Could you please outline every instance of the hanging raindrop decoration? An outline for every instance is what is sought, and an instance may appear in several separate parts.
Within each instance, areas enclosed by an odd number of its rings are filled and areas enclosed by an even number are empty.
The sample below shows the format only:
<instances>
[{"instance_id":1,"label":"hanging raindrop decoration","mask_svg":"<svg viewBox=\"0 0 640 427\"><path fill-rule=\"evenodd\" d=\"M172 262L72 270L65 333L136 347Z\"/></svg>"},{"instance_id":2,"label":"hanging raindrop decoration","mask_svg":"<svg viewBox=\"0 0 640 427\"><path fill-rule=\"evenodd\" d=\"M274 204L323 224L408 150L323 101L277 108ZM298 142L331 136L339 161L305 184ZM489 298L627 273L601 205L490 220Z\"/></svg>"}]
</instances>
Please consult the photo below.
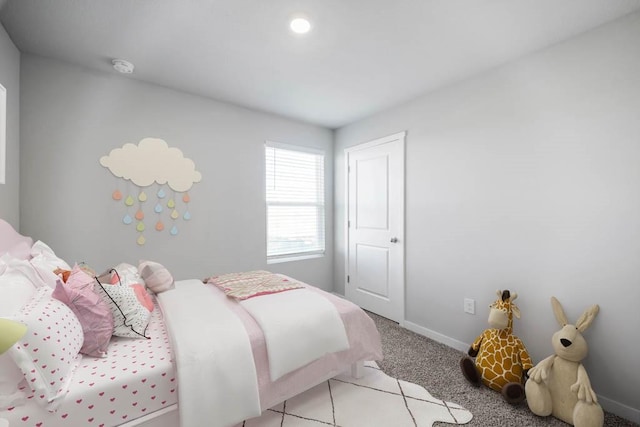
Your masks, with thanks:
<instances>
[{"instance_id":1,"label":"hanging raindrop decoration","mask_svg":"<svg viewBox=\"0 0 640 427\"><path fill-rule=\"evenodd\" d=\"M133 218L131 212L131 207L133 204L133 200L130 196L124 197L123 193L118 189L112 194L112 198L116 201L123 203L125 206L125 213L123 217L122 216L122 221L124 225L129 225L133 223ZM129 191L125 190L125 195Z\"/></svg>"},{"instance_id":2,"label":"hanging raindrop decoration","mask_svg":"<svg viewBox=\"0 0 640 427\"><path fill-rule=\"evenodd\" d=\"M123 196L122 192L120 189L120 180L116 180L116 188L112 193L112 198L114 201L118 201L122 200Z\"/></svg>"},{"instance_id":3,"label":"hanging raindrop decoration","mask_svg":"<svg viewBox=\"0 0 640 427\"><path fill-rule=\"evenodd\" d=\"M194 184L201 181L201 173L195 170L195 163L190 159L185 157L179 149L169 146L164 140L155 138L143 138L137 145L128 143L119 148L114 149L106 156L101 157L100 164L108 169L113 175L136 187L123 192L117 184L110 197L115 201L123 204L126 209L121 222L127 226L135 223L135 229L138 235L136 241L141 247L147 240L144 234L147 227L145 220L155 221L153 228L159 233L166 231L165 223L170 220L169 235L176 236L179 230L177 222L181 219L186 222L192 218L188 208L190 197L188 192ZM175 200L181 200L185 205L182 217ZM158 187L155 191L149 188L152 184Z\"/></svg>"},{"instance_id":4,"label":"hanging raindrop decoration","mask_svg":"<svg viewBox=\"0 0 640 427\"><path fill-rule=\"evenodd\" d=\"M143 207L143 203L147 201L147 196L144 190L140 189L137 196L138 204L138 208L135 215L135 218L138 222L135 229L139 232L139 236L136 242L140 245L144 245L146 239L143 233L146 227L143 221L145 217Z\"/></svg>"},{"instance_id":5,"label":"hanging raindrop decoration","mask_svg":"<svg viewBox=\"0 0 640 427\"><path fill-rule=\"evenodd\" d=\"M155 230L158 232L162 232L165 228L162 219L161 215L164 210L163 206L160 202L161 199L165 197L164 191L161 187L156 193L158 200L155 205L154 211L157 215L157 218L155 226Z\"/></svg>"},{"instance_id":6,"label":"hanging raindrop decoration","mask_svg":"<svg viewBox=\"0 0 640 427\"><path fill-rule=\"evenodd\" d=\"M184 202L185 206L185 212L183 215L183 220L188 221L191 219L191 215L189 211L189 207L190 197L188 192L185 192L182 197L182 201Z\"/></svg>"},{"instance_id":7,"label":"hanging raindrop decoration","mask_svg":"<svg viewBox=\"0 0 640 427\"><path fill-rule=\"evenodd\" d=\"M179 213L176 208L176 204L175 199L176 197L175 190L172 195L169 199L167 203L167 207L171 210L170 217L172 220L172 226L170 232L171 235L174 236L178 234L178 229L176 223L176 221L179 217Z\"/></svg>"}]
</instances>

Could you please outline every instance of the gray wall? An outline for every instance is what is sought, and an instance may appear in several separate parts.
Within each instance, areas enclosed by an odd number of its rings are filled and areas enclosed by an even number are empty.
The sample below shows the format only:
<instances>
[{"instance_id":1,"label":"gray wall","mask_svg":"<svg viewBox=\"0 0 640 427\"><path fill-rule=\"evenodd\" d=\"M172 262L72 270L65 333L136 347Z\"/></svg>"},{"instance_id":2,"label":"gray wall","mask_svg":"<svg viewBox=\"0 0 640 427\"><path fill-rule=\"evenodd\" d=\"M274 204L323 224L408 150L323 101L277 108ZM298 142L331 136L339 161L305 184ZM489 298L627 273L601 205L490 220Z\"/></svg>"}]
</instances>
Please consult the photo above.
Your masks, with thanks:
<instances>
[{"instance_id":1,"label":"gray wall","mask_svg":"<svg viewBox=\"0 0 640 427\"><path fill-rule=\"evenodd\" d=\"M318 148L326 150L327 254L324 258L269 265L269 269L291 275L325 289L332 289L333 268L332 181L332 131L136 81L116 73L102 73L26 54L22 56L21 231L52 246L57 254L69 262L85 261L99 271L120 262L136 263L143 258L164 263L177 278L199 278L218 273L266 268L266 212L264 198L264 141L269 140ZM127 142L136 143L144 137L162 138L194 161L203 178L190 191L192 220L182 225L177 236L154 232L151 211L147 208L147 242L143 247L136 244L137 234L132 226L125 226L121 220L126 211L124 204L112 201L111 194L122 182L99 164L99 158ZM132 191L133 187L120 185L123 194ZM149 203L154 203L156 191L149 191Z\"/></svg>"},{"instance_id":2,"label":"gray wall","mask_svg":"<svg viewBox=\"0 0 640 427\"><path fill-rule=\"evenodd\" d=\"M523 339L536 363L552 353L550 337L558 329L550 305L550 296L558 297L573 322L587 306L598 303L602 312L585 335L591 348L586 363L595 390L603 399L604 406L640 423L640 371L638 367L640 314L640 53L640 14L636 14L494 70L336 131L335 217L336 229L335 271L336 291L343 293L345 263L344 148L407 129L406 168L406 326L464 350L487 326L488 305L495 299L495 289L517 290L523 318L515 323L515 332ZM476 316L463 313L463 297L476 299Z\"/></svg>"},{"instance_id":3,"label":"gray wall","mask_svg":"<svg viewBox=\"0 0 640 427\"><path fill-rule=\"evenodd\" d=\"M0 184L0 217L19 229L19 194L20 182L19 177L20 171L19 167L20 149L19 145L20 109L20 53L11 40L2 25L0 25L0 83L7 91L6 153L5 184Z\"/></svg>"}]
</instances>

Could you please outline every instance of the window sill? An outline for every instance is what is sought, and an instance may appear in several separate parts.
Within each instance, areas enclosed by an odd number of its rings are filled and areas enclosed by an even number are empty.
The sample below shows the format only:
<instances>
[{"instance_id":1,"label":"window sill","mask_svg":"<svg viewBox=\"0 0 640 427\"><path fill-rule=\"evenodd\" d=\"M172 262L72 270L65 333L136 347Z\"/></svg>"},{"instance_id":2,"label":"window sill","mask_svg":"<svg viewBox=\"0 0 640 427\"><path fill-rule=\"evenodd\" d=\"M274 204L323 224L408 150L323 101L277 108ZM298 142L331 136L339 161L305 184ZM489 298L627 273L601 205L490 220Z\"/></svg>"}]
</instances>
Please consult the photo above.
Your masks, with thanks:
<instances>
[{"instance_id":1,"label":"window sill","mask_svg":"<svg viewBox=\"0 0 640 427\"><path fill-rule=\"evenodd\" d=\"M299 255L287 257L281 257L277 258L267 259L267 264L275 264L287 262L307 260L309 259L320 258L324 257L324 254L311 254L307 255Z\"/></svg>"}]
</instances>

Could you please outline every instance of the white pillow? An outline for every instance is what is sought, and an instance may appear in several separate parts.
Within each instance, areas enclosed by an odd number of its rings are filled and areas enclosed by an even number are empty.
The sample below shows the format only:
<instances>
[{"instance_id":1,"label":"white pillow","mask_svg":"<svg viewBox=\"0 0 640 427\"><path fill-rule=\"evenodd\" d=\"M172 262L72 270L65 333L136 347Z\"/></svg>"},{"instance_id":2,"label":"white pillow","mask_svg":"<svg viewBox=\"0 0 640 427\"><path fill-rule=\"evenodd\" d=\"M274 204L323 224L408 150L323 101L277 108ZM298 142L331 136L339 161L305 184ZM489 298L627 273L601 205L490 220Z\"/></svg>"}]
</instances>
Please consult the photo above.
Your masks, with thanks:
<instances>
[{"instance_id":1,"label":"white pillow","mask_svg":"<svg viewBox=\"0 0 640 427\"><path fill-rule=\"evenodd\" d=\"M10 259L11 255L7 253L6 253L0 256L0 275L4 274L4 273L8 267L7 265L7 261Z\"/></svg>"},{"instance_id":2,"label":"white pillow","mask_svg":"<svg viewBox=\"0 0 640 427\"><path fill-rule=\"evenodd\" d=\"M41 241L37 241L31 248L31 258L30 262L40 277L49 287L54 288L56 287L56 281L59 277L53 272L59 268L65 270L71 270L71 266L62 259L58 257L50 247Z\"/></svg>"},{"instance_id":3,"label":"white pillow","mask_svg":"<svg viewBox=\"0 0 640 427\"><path fill-rule=\"evenodd\" d=\"M14 268L16 264L12 261L3 265L4 271L0 276L0 310L0 317L10 316L18 312L32 297L35 294L37 287L32 280L33 278L26 268ZM19 263L24 262L28 263L28 261L23 261L12 259ZM38 277L36 280L40 285L42 283Z\"/></svg>"},{"instance_id":4,"label":"white pillow","mask_svg":"<svg viewBox=\"0 0 640 427\"><path fill-rule=\"evenodd\" d=\"M71 267L63 259L59 258L49 246L42 241L38 240L32 245L30 253L31 257L41 256L41 258L49 263L54 269L59 268L66 270L71 270Z\"/></svg>"},{"instance_id":5,"label":"white pillow","mask_svg":"<svg viewBox=\"0 0 640 427\"><path fill-rule=\"evenodd\" d=\"M26 335L17 343L9 349L8 353L22 372L38 403L50 411L55 411L63 397L67 394L69 383L82 357L79 353L83 343L83 333L82 328L75 314L63 303L51 297L52 288L45 287L39 289L34 297L12 319L26 324L28 328Z\"/></svg>"},{"instance_id":6,"label":"white pillow","mask_svg":"<svg viewBox=\"0 0 640 427\"><path fill-rule=\"evenodd\" d=\"M0 317L8 317L18 313L23 306L28 303L36 292L36 287L29 278L20 271L13 268L9 265L16 261L23 262L5 254L0 260L0 296ZM17 404L23 396L23 393L18 391L18 385L24 378L21 372L8 354L4 354L0 356L0 410L7 407Z\"/></svg>"},{"instance_id":7,"label":"white pillow","mask_svg":"<svg viewBox=\"0 0 640 427\"><path fill-rule=\"evenodd\" d=\"M13 361L14 360L7 353L0 355L0 411L1 411L11 406L15 406L23 401L24 393L18 389L20 384L24 378L23 374Z\"/></svg>"},{"instance_id":8,"label":"white pillow","mask_svg":"<svg viewBox=\"0 0 640 427\"><path fill-rule=\"evenodd\" d=\"M121 263L113 268L117 273L117 278L113 278L111 284L129 285L136 284L141 284L144 286L145 283L138 271L138 268L130 264L126 263ZM119 281L116 279L119 278Z\"/></svg>"}]
</instances>

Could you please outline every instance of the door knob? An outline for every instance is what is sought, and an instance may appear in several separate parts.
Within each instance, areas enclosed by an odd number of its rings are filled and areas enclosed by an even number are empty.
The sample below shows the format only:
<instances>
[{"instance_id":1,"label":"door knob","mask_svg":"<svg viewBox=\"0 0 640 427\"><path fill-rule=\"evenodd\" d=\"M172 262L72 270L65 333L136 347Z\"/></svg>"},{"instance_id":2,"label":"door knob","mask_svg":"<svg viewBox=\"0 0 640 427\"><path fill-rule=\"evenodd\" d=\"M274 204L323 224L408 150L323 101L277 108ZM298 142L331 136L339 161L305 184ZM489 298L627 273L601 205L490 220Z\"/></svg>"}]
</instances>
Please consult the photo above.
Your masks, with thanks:
<instances>
[{"instance_id":1,"label":"door knob","mask_svg":"<svg viewBox=\"0 0 640 427\"><path fill-rule=\"evenodd\" d=\"M396 237L392 237L394 238L391 238L390 242L392 243L396 243L398 242L398 238Z\"/></svg>"}]
</instances>

